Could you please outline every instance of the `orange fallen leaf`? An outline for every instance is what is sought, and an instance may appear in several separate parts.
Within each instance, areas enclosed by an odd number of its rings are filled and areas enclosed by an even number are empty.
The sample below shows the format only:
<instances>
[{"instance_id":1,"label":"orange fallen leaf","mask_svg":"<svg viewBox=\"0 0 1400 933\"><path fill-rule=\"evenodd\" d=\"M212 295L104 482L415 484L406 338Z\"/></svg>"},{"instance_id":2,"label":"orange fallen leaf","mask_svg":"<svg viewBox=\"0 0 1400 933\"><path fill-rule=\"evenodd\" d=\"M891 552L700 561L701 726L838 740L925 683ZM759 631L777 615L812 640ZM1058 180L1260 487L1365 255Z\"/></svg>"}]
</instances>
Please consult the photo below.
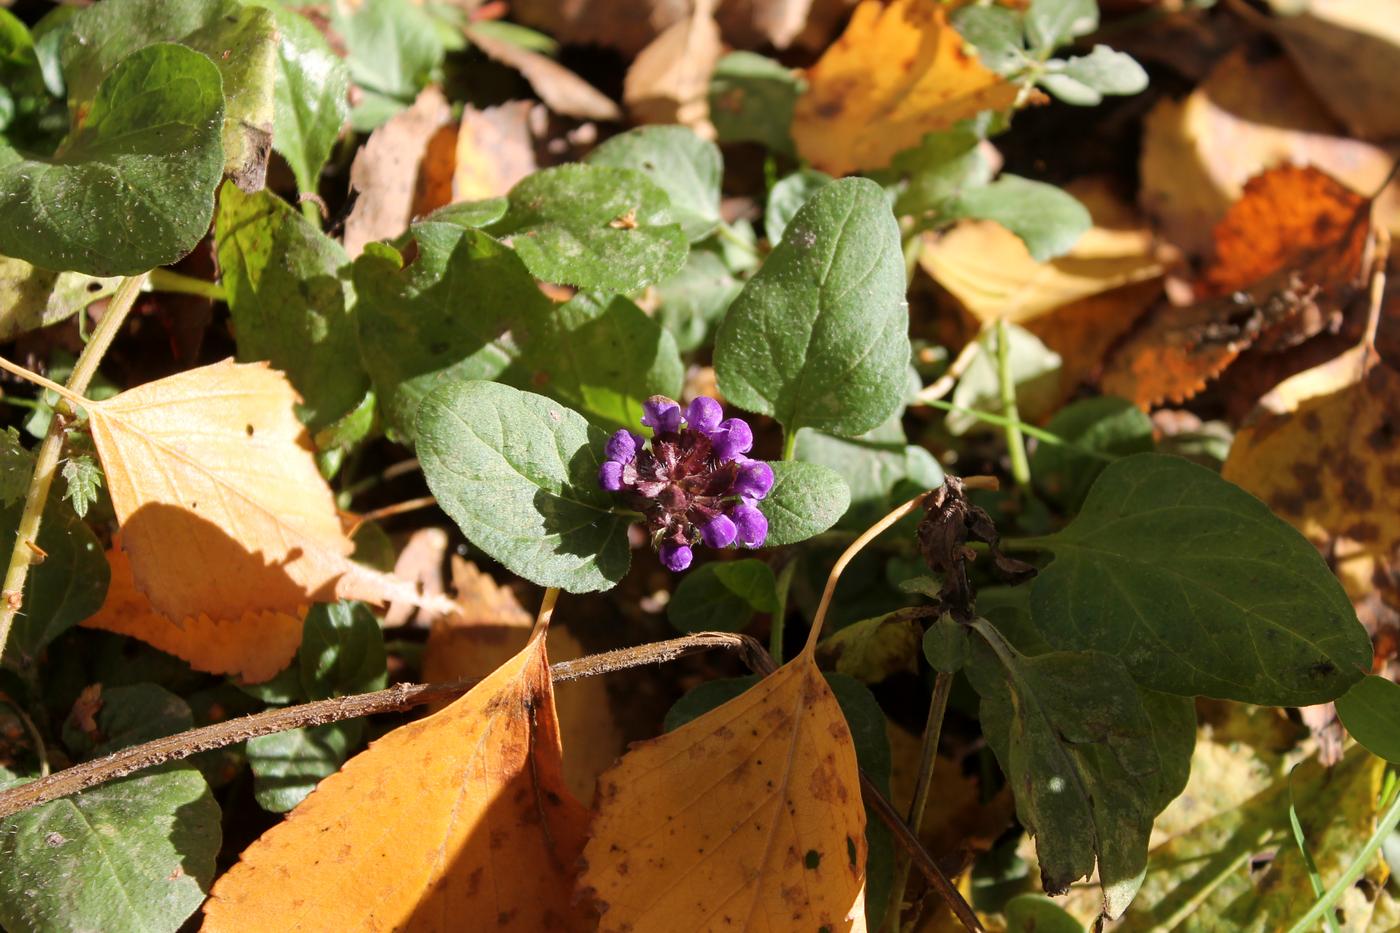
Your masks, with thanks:
<instances>
[{"instance_id":1,"label":"orange fallen leaf","mask_svg":"<svg viewBox=\"0 0 1400 933\"><path fill-rule=\"evenodd\" d=\"M112 575L103 606L81 625L133 637L186 661L195 670L236 676L249 684L268 680L289 665L300 646L305 609L293 614L277 612L246 612L238 619L219 620L203 613L177 622L155 610L136 586L126 553L116 545L106 553Z\"/></svg>"},{"instance_id":2,"label":"orange fallen leaf","mask_svg":"<svg viewBox=\"0 0 1400 933\"><path fill-rule=\"evenodd\" d=\"M945 130L983 110L1004 110L1015 104L1019 89L986 68L949 24L943 6L924 0L895 0L887 6L878 0L865 0L856 9L844 33L807 72L808 90L797 100L791 131L800 155L818 169L836 175L887 167L895 154L917 145L930 132Z\"/></svg>"},{"instance_id":3,"label":"orange fallen leaf","mask_svg":"<svg viewBox=\"0 0 1400 933\"><path fill-rule=\"evenodd\" d=\"M537 169L533 137L529 128L529 114L534 105L526 101L513 101L481 110L465 105L456 138L455 163L451 186L453 201L471 201L503 196L518 182Z\"/></svg>"},{"instance_id":4,"label":"orange fallen leaf","mask_svg":"<svg viewBox=\"0 0 1400 933\"><path fill-rule=\"evenodd\" d=\"M310 602L347 598L383 602L390 598L419 599L413 587L348 560L354 546L343 531L330 488L317 470L307 431L295 415L296 394L283 374L262 363L240 364L227 360L142 385L99 402L83 402L122 533L122 546L129 557L136 586L160 613L176 620L206 614L215 619L236 619L251 611L291 612Z\"/></svg>"},{"instance_id":5,"label":"orange fallen leaf","mask_svg":"<svg viewBox=\"0 0 1400 933\"><path fill-rule=\"evenodd\" d=\"M389 733L324 781L285 821L266 832L214 886L205 908L204 931L217 931L376 930L418 931L481 928L524 931L585 930L592 924L571 901L575 866L583 841L588 814L566 788L542 625L525 648L448 708Z\"/></svg>"}]
</instances>

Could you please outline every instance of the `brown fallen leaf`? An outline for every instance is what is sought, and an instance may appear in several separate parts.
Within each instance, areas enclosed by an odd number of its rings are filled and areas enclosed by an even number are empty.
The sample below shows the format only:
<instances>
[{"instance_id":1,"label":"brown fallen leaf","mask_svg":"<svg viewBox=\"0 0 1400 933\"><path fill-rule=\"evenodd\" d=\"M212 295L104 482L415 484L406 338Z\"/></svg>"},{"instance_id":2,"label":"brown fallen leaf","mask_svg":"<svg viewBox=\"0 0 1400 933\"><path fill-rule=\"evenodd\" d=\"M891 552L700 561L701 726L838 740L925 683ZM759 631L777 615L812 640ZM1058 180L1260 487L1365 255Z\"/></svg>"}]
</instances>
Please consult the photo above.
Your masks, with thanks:
<instances>
[{"instance_id":1,"label":"brown fallen leaf","mask_svg":"<svg viewBox=\"0 0 1400 933\"><path fill-rule=\"evenodd\" d=\"M596 45L617 50L630 59L665 29L686 17L691 12L691 0L514 0L511 5L512 18L547 33L565 44Z\"/></svg>"},{"instance_id":2,"label":"brown fallen leaf","mask_svg":"<svg viewBox=\"0 0 1400 933\"><path fill-rule=\"evenodd\" d=\"M353 597L381 603L393 598L420 601L413 586L348 560L354 546L343 530L330 488L317 469L307 431L294 414L298 397L283 374L262 363L240 364L227 360L141 385L100 402L85 401L90 430L102 463L136 586L158 612L176 620L206 614L215 619L236 619L251 611L293 612L310 602Z\"/></svg>"},{"instance_id":3,"label":"brown fallen leaf","mask_svg":"<svg viewBox=\"0 0 1400 933\"><path fill-rule=\"evenodd\" d=\"M412 533L395 560L394 576L415 583L423 595L441 595L445 593L443 569L450 543L448 535L442 528L429 527L420 529ZM418 609L413 603L405 601L392 601L386 610L383 619L384 629L405 625ZM430 623L430 619L419 616L419 624L426 625Z\"/></svg>"},{"instance_id":4,"label":"brown fallen leaf","mask_svg":"<svg viewBox=\"0 0 1400 933\"><path fill-rule=\"evenodd\" d=\"M305 609L294 614L278 612L246 612L240 618L216 619L204 613L177 621L157 611L136 585L126 553L116 540L107 554L111 575L105 601L96 614L83 622L82 626L130 636L186 661L195 670L234 676L249 684L268 680L287 667L300 647Z\"/></svg>"},{"instance_id":5,"label":"brown fallen leaf","mask_svg":"<svg viewBox=\"0 0 1400 933\"><path fill-rule=\"evenodd\" d=\"M1006 110L1016 102L1018 89L983 66L948 22L943 6L923 0L895 0L887 6L876 0L866 0L858 6L841 38L807 72L808 88L796 103L791 131L799 153L816 168L834 175L885 168L896 153L918 144L927 133L947 129L983 110Z\"/></svg>"},{"instance_id":6,"label":"brown fallen leaf","mask_svg":"<svg viewBox=\"0 0 1400 933\"><path fill-rule=\"evenodd\" d=\"M452 201L471 201L503 196L520 180L537 170L534 139L529 127L529 114L534 104L527 101L513 101L481 110L465 105L457 134L451 187Z\"/></svg>"},{"instance_id":7,"label":"brown fallen leaf","mask_svg":"<svg viewBox=\"0 0 1400 933\"><path fill-rule=\"evenodd\" d=\"M919 831L920 840L931 855L942 864L957 863L969 864L974 857L990 850L1014 820L1014 801L1009 787L1004 786L987 800L982 799L982 781L963 772L955 761L940 755L936 759L931 795ZM891 800L901 812L906 812L913 795L922 756L921 739L897 725L886 722L891 748Z\"/></svg>"},{"instance_id":8,"label":"brown fallen leaf","mask_svg":"<svg viewBox=\"0 0 1400 933\"><path fill-rule=\"evenodd\" d=\"M687 126L705 139L715 139L716 132L709 119L708 93L710 78L723 49L719 28L713 17L714 0L696 0L692 14L667 28L636 57L625 77L623 97L630 116L639 123L679 124Z\"/></svg>"},{"instance_id":9,"label":"brown fallen leaf","mask_svg":"<svg viewBox=\"0 0 1400 933\"><path fill-rule=\"evenodd\" d=\"M468 27L464 30L468 39L488 57L519 72L551 110L562 115L588 120L617 121L622 119L622 113L613 101L573 72L548 57L486 34L479 29Z\"/></svg>"},{"instance_id":10,"label":"brown fallen leaf","mask_svg":"<svg viewBox=\"0 0 1400 933\"><path fill-rule=\"evenodd\" d=\"M439 88L432 86L423 90L410 108L397 114L371 134L365 145L360 149L351 165L350 184L358 196L346 220L343 239L346 251L352 259L359 255L368 242L395 237L406 230L414 214L415 199L419 194L418 179L430 143L451 120L451 107Z\"/></svg>"},{"instance_id":11,"label":"brown fallen leaf","mask_svg":"<svg viewBox=\"0 0 1400 933\"><path fill-rule=\"evenodd\" d=\"M566 788L561 773L561 752L542 625L523 649L472 690L441 711L389 733L324 781L290 816L243 851L240 861L217 881L205 906L205 932L360 930L435 931L483 927L527 933L591 929L591 919L571 902L576 862L583 843L588 813Z\"/></svg>"}]
</instances>

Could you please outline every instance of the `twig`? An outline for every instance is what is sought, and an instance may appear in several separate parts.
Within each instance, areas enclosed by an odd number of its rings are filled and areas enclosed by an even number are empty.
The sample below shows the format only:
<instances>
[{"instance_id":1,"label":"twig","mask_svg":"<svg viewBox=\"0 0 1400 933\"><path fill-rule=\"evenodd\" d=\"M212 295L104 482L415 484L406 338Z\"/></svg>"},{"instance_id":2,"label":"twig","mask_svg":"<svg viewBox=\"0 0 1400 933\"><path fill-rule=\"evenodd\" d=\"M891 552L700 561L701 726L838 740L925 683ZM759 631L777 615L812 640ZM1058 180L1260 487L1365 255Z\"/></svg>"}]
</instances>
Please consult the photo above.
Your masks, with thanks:
<instances>
[{"instance_id":1,"label":"twig","mask_svg":"<svg viewBox=\"0 0 1400 933\"><path fill-rule=\"evenodd\" d=\"M223 286L218 283L182 274L169 269L159 268L149 273L149 290L172 293L187 294L223 302L227 302L227 295Z\"/></svg>"},{"instance_id":2,"label":"twig","mask_svg":"<svg viewBox=\"0 0 1400 933\"><path fill-rule=\"evenodd\" d=\"M1379 356L1374 345L1382 310L1386 280L1386 268L1390 247L1390 236L1386 228L1377 226L1376 230L1370 286L1368 315L1363 338L1363 357L1361 370L1363 377L1368 371L1371 364Z\"/></svg>"},{"instance_id":3,"label":"twig","mask_svg":"<svg viewBox=\"0 0 1400 933\"><path fill-rule=\"evenodd\" d=\"M380 520L419 509L430 507L436 505L437 501L432 495L408 500L376 509L360 514L347 532L347 537L354 537L357 531L368 522Z\"/></svg>"},{"instance_id":4,"label":"twig","mask_svg":"<svg viewBox=\"0 0 1400 933\"><path fill-rule=\"evenodd\" d=\"M976 357L980 344L980 334L966 343L958 355L938 379L921 390L912 404L930 404L946 395L953 387Z\"/></svg>"},{"instance_id":5,"label":"twig","mask_svg":"<svg viewBox=\"0 0 1400 933\"><path fill-rule=\"evenodd\" d=\"M936 677L922 739L920 762L914 791L905 823L917 834L921 828L931 788L943 721L945 717L954 675L940 671ZM907 858L901 856L896 865L894 891L896 899L901 897L907 884L910 863Z\"/></svg>"},{"instance_id":6,"label":"twig","mask_svg":"<svg viewBox=\"0 0 1400 933\"><path fill-rule=\"evenodd\" d=\"M43 512L60 457L67 420L56 413L35 458L35 466L16 533L13 549L0 593L0 657L2 657L14 619L23 604L23 590L34 555L29 546L38 536ZM146 280L146 275L124 278L108 305L107 310L75 364L66 387L55 387L55 391L66 398L81 397L91 381L103 356L118 332Z\"/></svg>"}]
</instances>

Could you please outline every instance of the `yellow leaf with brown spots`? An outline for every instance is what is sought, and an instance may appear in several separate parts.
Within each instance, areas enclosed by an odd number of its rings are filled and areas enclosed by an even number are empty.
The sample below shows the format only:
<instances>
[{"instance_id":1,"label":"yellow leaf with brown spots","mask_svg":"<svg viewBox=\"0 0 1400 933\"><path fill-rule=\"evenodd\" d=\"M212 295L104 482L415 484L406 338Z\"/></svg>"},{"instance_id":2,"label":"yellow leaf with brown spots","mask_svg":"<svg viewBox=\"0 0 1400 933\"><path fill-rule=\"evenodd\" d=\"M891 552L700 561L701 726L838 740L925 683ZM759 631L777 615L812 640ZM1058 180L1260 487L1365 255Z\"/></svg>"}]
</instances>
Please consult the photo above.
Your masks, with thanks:
<instances>
[{"instance_id":1,"label":"yellow leaf with brown spots","mask_svg":"<svg viewBox=\"0 0 1400 933\"><path fill-rule=\"evenodd\" d=\"M525 932L591 929L591 919L571 902L575 868L584 837L588 813L566 789L542 628L522 651L446 709L389 733L326 780L282 823L272 828L243 852L240 861L215 884L205 908L205 932L380 930L417 931L490 928Z\"/></svg>"},{"instance_id":2,"label":"yellow leaf with brown spots","mask_svg":"<svg viewBox=\"0 0 1400 933\"><path fill-rule=\"evenodd\" d=\"M834 175L887 167L896 153L918 145L927 133L946 130L984 110L1003 110L1015 105L1019 89L985 67L948 22L944 7L929 0L896 0L887 6L878 0L865 0L856 9L844 33L807 72L808 90L797 100L791 129L799 154L816 168Z\"/></svg>"},{"instance_id":3,"label":"yellow leaf with brown spots","mask_svg":"<svg viewBox=\"0 0 1400 933\"><path fill-rule=\"evenodd\" d=\"M1237 434L1222 474L1265 501L1275 512L1298 528L1326 556L1354 602L1377 592L1392 607L1400 606L1400 373L1377 361L1361 376L1365 347L1359 346L1333 360L1284 381L1265 396L1249 423Z\"/></svg>"},{"instance_id":4,"label":"yellow leaf with brown spots","mask_svg":"<svg viewBox=\"0 0 1400 933\"><path fill-rule=\"evenodd\" d=\"M627 755L600 778L596 811L579 886L596 901L603 931L648 930L864 930L865 818L855 753L844 715L808 651L736 698L664 736L635 744Z\"/></svg>"}]
</instances>

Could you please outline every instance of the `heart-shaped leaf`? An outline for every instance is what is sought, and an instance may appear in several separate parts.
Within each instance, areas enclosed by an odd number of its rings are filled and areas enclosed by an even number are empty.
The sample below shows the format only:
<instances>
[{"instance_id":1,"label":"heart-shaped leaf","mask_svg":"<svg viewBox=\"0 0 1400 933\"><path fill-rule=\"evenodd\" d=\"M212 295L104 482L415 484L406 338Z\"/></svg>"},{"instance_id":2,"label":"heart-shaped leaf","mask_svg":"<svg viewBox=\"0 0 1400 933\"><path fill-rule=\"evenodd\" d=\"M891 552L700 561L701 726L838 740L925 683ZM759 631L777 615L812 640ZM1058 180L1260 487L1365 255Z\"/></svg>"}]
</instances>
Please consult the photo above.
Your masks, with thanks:
<instances>
[{"instance_id":1,"label":"heart-shaped leaf","mask_svg":"<svg viewBox=\"0 0 1400 933\"><path fill-rule=\"evenodd\" d=\"M850 489L839 474L822 465L797 461L771 462L775 478L773 487L759 506L769 523L766 545L773 547L797 543L822 532L834 525L846 511L850 503Z\"/></svg>"}]
</instances>

